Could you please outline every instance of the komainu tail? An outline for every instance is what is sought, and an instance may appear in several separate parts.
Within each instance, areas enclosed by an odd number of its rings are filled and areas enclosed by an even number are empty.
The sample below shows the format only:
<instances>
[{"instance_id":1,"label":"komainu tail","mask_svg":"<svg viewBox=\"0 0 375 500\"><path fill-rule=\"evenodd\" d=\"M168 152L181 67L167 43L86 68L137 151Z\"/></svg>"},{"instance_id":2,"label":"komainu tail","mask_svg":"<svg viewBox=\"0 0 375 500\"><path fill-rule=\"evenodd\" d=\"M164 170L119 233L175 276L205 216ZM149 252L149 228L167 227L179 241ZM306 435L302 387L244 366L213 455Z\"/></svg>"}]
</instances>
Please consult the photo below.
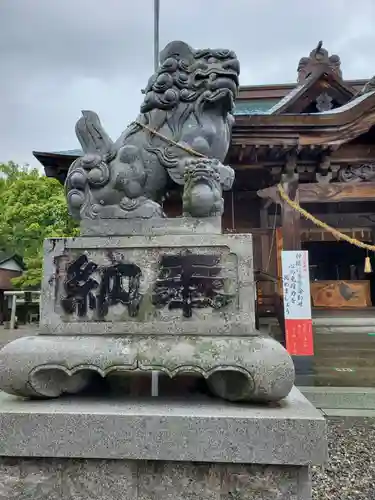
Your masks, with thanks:
<instances>
[{"instance_id":1,"label":"komainu tail","mask_svg":"<svg viewBox=\"0 0 375 500\"><path fill-rule=\"evenodd\" d=\"M105 131L101 124L99 117L95 112L87 110L82 110L82 117L77 121L75 129L77 137L85 154L97 154L104 158L112 157L113 151L113 142Z\"/></svg>"}]
</instances>

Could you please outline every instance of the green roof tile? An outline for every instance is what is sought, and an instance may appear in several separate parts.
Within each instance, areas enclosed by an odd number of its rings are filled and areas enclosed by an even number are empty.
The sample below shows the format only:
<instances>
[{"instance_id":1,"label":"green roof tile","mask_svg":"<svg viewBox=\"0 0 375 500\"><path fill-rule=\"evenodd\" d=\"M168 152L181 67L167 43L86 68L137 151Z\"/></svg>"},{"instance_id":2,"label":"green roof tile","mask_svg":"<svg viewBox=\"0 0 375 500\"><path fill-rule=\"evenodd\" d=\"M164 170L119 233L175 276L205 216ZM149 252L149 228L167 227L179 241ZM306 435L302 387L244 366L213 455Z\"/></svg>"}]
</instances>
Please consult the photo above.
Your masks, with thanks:
<instances>
[{"instance_id":1,"label":"green roof tile","mask_svg":"<svg viewBox=\"0 0 375 500\"><path fill-rule=\"evenodd\" d=\"M54 151L51 153L53 154L71 156L82 156L83 154L82 150L78 149L72 149L72 150Z\"/></svg>"},{"instance_id":2,"label":"green roof tile","mask_svg":"<svg viewBox=\"0 0 375 500\"><path fill-rule=\"evenodd\" d=\"M267 114L270 109L280 100L278 99L259 99L257 100L241 100L236 102L235 105L234 115L242 115L263 114Z\"/></svg>"}]
</instances>

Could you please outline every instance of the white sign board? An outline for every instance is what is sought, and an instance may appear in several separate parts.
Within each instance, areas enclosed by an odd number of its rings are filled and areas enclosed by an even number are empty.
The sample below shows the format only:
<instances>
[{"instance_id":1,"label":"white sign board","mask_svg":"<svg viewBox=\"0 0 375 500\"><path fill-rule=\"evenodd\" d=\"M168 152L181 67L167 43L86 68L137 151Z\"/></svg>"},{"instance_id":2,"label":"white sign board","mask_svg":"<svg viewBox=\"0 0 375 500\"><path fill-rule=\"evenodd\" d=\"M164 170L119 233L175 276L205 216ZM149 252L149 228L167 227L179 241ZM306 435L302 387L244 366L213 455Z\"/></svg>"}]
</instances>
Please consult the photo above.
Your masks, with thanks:
<instances>
[{"instance_id":1,"label":"white sign board","mask_svg":"<svg viewBox=\"0 0 375 500\"><path fill-rule=\"evenodd\" d=\"M282 265L285 325L286 346L289 353L296 356L311 356L314 354L311 310L310 287L308 257L308 251L282 251L281 257Z\"/></svg>"},{"instance_id":2,"label":"white sign board","mask_svg":"<svg viewBox=\"0 0 375 500\"><path fill-rule=\"evenodd\" d=\"M283 283L284 305L285 319L311 319L310 281L309 276L308 251L282 251L281 260L282 258L282 275Z\"/></svg>"}]
</instances>

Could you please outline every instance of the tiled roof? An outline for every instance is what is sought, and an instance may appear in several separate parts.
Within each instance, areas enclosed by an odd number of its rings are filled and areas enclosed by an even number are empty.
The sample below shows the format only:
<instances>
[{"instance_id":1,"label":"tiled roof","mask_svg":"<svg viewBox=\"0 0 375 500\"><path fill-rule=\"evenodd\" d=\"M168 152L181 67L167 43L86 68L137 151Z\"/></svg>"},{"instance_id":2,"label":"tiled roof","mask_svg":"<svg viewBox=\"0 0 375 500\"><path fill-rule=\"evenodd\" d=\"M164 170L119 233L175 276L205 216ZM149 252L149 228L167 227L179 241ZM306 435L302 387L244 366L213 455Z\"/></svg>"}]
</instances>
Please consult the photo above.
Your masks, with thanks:
<instances>
[{"instance_id":1,"label":"tiled roof","mask_svg":"<svg viewBox=\"0 0 375 500\"><path fill-rule=\"evenodd\" d=\"M268 111L280 100L276 99L259 99L255 100L238 100L235 105L234 115L242 115L263 114L268 114Z\"/></svg>"},{"instance_id":2,"label":"tiled roof","mask_svg":"<svg viewBox=\"0 0 375 500\"><path fill-rule=\"evenodd\" d=\"M287 103L291 100L303 90L306 86L305 82L304 84L296 86L293 90L292 90L282 99L276 102L269 110L270 114L274 113L281 108Z\"/></svg>"},{"instance_id":3,"label":"tiled roof","mask_svg":"<svg viewBox=\"0 0 375 500\"><path fill-rule=\"evenodd\" d=\"M279 102L279 99L262 99L242 100L243 99L236 101L235 106L234 115L241 116L245 115L262 114L268 114L269 110ZM71 149L73 150L55 151L51 152L50 154L60 155L65 156L76 156L74 157L82 156L82 150L78 149Z\"/></svg>"},{"instance_id":4,"label":"tiled roof","mask_svg":"<svg viewBox=\"0 0 375 500\"><path fill-rule=\"evenodd\" d=\"M21 268L24 268L24 264L22 258L15 254L10 254L6 252L2 251L0 251L0 265L10 260L14 260Z\"/></svg>"},{"instance_id":5,"label":"tiled roof","mask_svg":"<svg viewBox=\"0 0 375 500\"><path fill-rule=\"evenodd\" d=\"M83 154L81 149L73 149L71 150L55 151L51 153L53 154L70 156L80 156Z\"/></svg>"},{"instance_id":6,"label":"tiled roof","mask_svg":"<svg viewBox=\"0 0 375 500\"><path fill-rule=\"evenodd\" d=\"M12 259L12 255L10 255L3 251L0 251L0 264L10 259L11 257Z\"/></svg>"}]
</instances>

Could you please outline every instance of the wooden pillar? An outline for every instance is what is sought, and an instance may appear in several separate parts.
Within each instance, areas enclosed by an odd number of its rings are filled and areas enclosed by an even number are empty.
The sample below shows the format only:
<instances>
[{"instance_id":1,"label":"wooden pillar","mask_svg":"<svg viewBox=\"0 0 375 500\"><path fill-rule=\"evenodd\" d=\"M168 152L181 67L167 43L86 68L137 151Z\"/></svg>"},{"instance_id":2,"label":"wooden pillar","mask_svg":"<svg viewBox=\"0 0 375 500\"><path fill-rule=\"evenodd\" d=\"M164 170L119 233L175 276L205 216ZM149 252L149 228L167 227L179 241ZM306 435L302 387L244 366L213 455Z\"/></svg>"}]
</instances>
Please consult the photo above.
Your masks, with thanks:
<instances>
[{"instance_id":1,"label":"wooden pillar","mask_svg":"<svg viewBox=\"0 0 375 500\"><path fill-rule=\"evenodd\" d=\"M282 200L281 209L281 220L282 230L283 250L301 250L300 223L300 214L295 210L286 202ZM283 174L282 179L282 185L285 192L292 201L299 202L298 191L299 184L298 182L298 174Z\"/></svg>"},{"instance_id":2,"label":"wooden pillar","mask_svg":"<svg viewBox=\"0 0 375 500\"><path fill-rule=\"evenodd\" d=\"M277 227L276 232L276 267L278 283L277 290L279 296L282 297L283 295L282 272L282 265L281 256L283 248L283 244L282 229Z\"/></svg>"},{"instance_id":3,"label":"wooden pillar","mask_svg":"<svg viewBox=\"0 0 375 500\"><path fill-rule=\"evenodd\" d=\"M278 320L283 336L283 345L286 346L286 336L284 312L282 275L281 262L281 250L298 250L301 248L300 229L300 214L296 211L285 201L281 199L281 230L278 236L279 245L278 249L280 256L280 284L277 299L278 301L275 306ZM289 165L289 172L283 174L281 180L282 186L285 192L292 201L299 201L298 194L299 179L298 174L294 172L295 165ZM288 164L286 169L288 170Z\"/></svg>"},{"instance_id":4,"label":"wooden pillar","mask_svg":"<svg viewBox=\"0 0 375 500\"><path fill-rule=\"evenodd\" d=\"M0 290L0 325L2 325L4 323L5 319L6 301L4 293L4 290Z\"/></svg>"},{"instance_id":5,"label":"wooden pillar","mask_svg":"<svg viewBox=\"0 0 375 500\"><path fill-rule=\"evenodd\" d=\"M268 208L271 203L271 200L261 200L260 217L260 228L266 229L269 227L268 214Z\"/></svg>"},{"instance_id":6,"label":"wooden pillar","mask_svg":"<svg viewBox=\"0 0 375 500\"><path fill-rule=\"evenodd\" d=\"M281 279L281 250L298 250L301 248L300 225L300 214L296 211L280 198L276 186L271 187L258 191L258 195L267 200L271 200L281 205L281 227L278 232L276 240L277 244L278 271ZM299 178L296 172L297 156L293 151L288 158L285 167L285 172L282 176L281 181L282 186L285 192L292 201L299 201L298 194L299 182ZM285 337L285 326L284 309L282 289L282 283L280 279L274 298L275 311L282 334L282 342L285 346L286 342ZM309 370L309 367L302 366L302 371Z\"/></svg>"}]
</instances>

